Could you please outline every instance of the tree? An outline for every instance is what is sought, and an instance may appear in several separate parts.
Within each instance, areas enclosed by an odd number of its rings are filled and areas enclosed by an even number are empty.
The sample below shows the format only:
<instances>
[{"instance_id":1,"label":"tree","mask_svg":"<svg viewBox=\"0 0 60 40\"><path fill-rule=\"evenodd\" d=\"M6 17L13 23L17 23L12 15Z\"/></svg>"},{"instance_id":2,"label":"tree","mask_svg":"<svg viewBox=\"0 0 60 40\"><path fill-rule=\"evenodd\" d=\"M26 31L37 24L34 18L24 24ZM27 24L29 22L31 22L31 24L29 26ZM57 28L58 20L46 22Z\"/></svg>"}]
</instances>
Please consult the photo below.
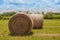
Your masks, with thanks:
<instances>
[{"instance_id":1,"label":"tree","mask_svg":"<svg viewBox=\"0 0 60 40\"><path fill-rule=\"evenodd\" d=\"M49 19L53 19L54 15L53 12L47 12L44 16L44 18Z\"/></svg>"},{"instance_id":2,"label":"tree","mask_svg":"<svg viewBox=\"0 0 60 40\"><path fill-rule=\"evenodd\" d=\"M2 14L0 14L0 19L2 19Z\"/></svg>"},{"instance_id":3,"label":"tree","mask_svg":"<svg viewBox=\"0 0 60 40\"><path fill-rule=\"evenodd\" d=\"M54 16L52 12L47 12L47 18L49 19L53 19L53 15Z\"/></svg>"},{"instance_id":4,"label":"tree","mask_svg":"<svg viewBox=\"0 0 60 40\"><path fill-rule=\"evenodd\" d=\"M42 11L43 16L44 14L44 12Z\"/></svg>"}]
</instances>

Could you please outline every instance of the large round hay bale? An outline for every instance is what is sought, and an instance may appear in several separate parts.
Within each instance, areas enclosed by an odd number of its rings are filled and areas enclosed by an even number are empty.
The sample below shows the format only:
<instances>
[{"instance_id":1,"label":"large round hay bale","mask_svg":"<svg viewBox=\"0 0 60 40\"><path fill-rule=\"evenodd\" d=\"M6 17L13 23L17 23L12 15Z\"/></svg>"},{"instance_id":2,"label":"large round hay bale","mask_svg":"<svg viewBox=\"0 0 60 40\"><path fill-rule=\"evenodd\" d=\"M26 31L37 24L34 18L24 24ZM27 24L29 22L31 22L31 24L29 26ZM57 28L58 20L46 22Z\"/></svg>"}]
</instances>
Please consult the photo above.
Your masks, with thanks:
<instances>
[{"instance_id":1,"label":"large round hay bale","mask_svg":"<svg viewBox=\"0 0 60 40\"><path fill-rule=\"evenodd\" d=\"M12 34L17 34L22 35L29 34L30 33L32 28L33 28L33 23L32 19L26 14L21 12L16 14L9 20L9 30L11 33Z\"/></svg>"},{"instance_id":2,"label":"large round hay bale","mask_svg":"<svg viewBox=\"0 0 60 40\"><path fill-rule=\"evenodd\" d=\"M33 24L34 24L33 28L38 29L42 29L43 27L43 15L41 14L28 14L32 19L33 20Z\"/></svg>"}]
</instances>

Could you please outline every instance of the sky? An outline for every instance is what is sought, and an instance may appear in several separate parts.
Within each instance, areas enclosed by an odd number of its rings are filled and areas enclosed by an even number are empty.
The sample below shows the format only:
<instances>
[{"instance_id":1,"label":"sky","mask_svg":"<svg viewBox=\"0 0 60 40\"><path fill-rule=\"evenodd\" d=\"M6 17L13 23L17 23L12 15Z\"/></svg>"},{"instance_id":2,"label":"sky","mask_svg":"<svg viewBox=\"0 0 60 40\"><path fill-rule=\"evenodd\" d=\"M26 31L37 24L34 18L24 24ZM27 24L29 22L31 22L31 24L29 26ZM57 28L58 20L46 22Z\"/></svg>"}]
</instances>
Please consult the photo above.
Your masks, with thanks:
<instances>
[{"instance_id":1,"label":"sky","mask_svg":"<svg viewBox=\"0 0 60 40\"><path fill-rule=\"evenodd\" d=\"M49 11L56 12L60 12L60 0L0 0L0 12L15 11L24 10L29 10L42 11L46 12Z\"/></svg>"}]
</instances>

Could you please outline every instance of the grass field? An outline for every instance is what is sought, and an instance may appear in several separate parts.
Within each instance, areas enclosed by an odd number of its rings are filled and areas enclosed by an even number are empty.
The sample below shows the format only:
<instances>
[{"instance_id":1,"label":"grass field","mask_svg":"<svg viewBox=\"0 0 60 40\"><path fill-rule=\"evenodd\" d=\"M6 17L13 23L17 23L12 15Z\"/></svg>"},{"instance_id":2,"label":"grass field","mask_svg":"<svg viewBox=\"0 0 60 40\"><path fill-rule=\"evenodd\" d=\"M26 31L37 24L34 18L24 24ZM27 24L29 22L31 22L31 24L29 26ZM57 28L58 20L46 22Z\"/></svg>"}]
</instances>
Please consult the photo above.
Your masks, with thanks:
<instances>
[{"instance_id":1,"label":"grass field","mask_svg":"<svg viewBox=\"0 0 60 40\"><path fill-rule=\"evenodd\" d=\"M13 36L9 35L10 31L9 33L8 26L8 20L0 20L0 40L60 40L60 35L56 36L50 36L52 35L47 36L49 35L43 36L45 35L41 36L43 34L60 34L60 19L51 19L53 20L48 19L44 19L43 28L44 29L32 29L33 34L32 35L22 36Z\"/></svg>"}]
</instances>

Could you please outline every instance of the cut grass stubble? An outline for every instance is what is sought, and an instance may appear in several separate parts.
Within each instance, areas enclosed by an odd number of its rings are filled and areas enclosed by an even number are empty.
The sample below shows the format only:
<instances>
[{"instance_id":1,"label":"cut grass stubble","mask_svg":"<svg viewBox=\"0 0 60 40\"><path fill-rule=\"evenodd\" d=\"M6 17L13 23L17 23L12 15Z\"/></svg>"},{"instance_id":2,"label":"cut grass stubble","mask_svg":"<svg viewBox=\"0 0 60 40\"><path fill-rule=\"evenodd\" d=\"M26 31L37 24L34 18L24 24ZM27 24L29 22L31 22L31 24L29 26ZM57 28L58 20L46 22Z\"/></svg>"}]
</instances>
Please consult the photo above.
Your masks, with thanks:
<instances>
[{"instance_id":1,"label":"cut grass stubble","mask_svg":"<svg viewBox=\"0 0 60 40\"><path fill-rule=\"evenodd\" d=\"M9 35L10 31L9 33L8 24L8 20L0 20L0 40L60 40L60 36L40 36L38 35L45 34L54 34L52 35L56 34L60 34L60 19L54 19L50 20L49 18L49 20L45 19L44 22L43 29L32 29L33 33L33 35L29 36L13 36ZM38 36L35 36L36 35Z\"/></svg>"}]
</instances>

